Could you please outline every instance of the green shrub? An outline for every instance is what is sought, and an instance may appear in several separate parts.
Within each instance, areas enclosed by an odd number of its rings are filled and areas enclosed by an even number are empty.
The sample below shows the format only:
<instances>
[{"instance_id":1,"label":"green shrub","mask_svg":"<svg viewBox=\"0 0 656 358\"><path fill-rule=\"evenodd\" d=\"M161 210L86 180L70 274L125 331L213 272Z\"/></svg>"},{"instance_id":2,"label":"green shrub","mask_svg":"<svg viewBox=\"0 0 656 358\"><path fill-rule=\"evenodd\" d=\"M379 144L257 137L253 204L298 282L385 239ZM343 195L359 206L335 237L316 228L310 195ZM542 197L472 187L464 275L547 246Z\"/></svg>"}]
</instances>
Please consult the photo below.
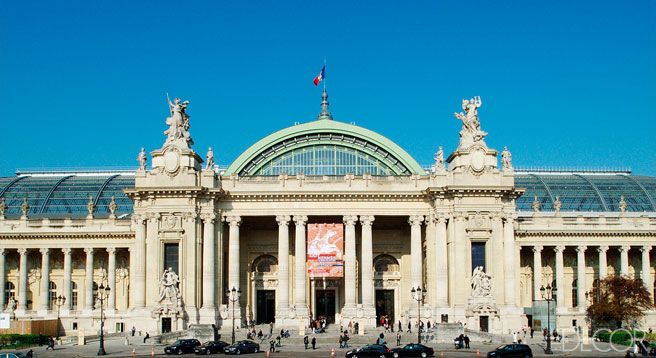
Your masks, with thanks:
<instances>
[{"instance_id":1,"label":"green shrub","mask_svg":"<svg viewBox=\"0 0 656 358\"><path fill-rule=\"evenodd\" d=\"M634 339L643 339L645 336L645 332L640 330L635 330L631 331L627 330L617 330L612 332L608 331L600 331L595 334L595 338L602 342L610 342L614 344L623 345L627 346L631 345Z\"/></svg>"},{"instance_id":2,"label":"green shrub","mask_svg":"<svg viewBox=\"0 0 656 358\"><path fill-rule=\"evenodd\" d=\"M0 334L0 346L5 349L11 349L27 347L31 346L47 344L48 337L44 335L34 334Z\"/></svg>"}]
</instances>

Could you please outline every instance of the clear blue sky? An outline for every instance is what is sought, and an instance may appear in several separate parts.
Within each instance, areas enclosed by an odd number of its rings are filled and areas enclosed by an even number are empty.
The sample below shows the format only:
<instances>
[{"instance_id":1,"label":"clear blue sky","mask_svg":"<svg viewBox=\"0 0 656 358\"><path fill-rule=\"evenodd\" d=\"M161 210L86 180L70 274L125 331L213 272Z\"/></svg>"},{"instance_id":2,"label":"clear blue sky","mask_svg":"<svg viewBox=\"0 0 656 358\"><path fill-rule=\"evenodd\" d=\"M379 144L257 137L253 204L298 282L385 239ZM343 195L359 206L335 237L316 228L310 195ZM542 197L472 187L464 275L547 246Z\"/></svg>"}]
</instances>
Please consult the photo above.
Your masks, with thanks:
<instances>
[{"instance_id":1,"label":"clear blue sky","mask_svg":"<svg viewBox=\"0 0 656 358\"><path fill-rule=\"evenodd\" d=\"M522 1L407 1L294 1L205 1L8 1L0 9L0 96L3 103L0 175L12 175L17 167L59 167L136 166L135 158L143 145L148 151L161 147L167 112L165 92L188 100L196 151L203 155L211 145L220 164L227 165L259 138L294 123L313 120L319 112L320 91L311 84L326 56L331 110L337 120L355 123L381 133L402 146L422 164L430 164L438 145L444 145L447 154L457 147L459 123L453 116L462 98L480 95L484 101L480 114L489 145L500 150L506 144L512 152L515 166L629 166L638 174L656 175L656 38L656 1L545 1L530 3Z\"/></svg>"}]
</instances>

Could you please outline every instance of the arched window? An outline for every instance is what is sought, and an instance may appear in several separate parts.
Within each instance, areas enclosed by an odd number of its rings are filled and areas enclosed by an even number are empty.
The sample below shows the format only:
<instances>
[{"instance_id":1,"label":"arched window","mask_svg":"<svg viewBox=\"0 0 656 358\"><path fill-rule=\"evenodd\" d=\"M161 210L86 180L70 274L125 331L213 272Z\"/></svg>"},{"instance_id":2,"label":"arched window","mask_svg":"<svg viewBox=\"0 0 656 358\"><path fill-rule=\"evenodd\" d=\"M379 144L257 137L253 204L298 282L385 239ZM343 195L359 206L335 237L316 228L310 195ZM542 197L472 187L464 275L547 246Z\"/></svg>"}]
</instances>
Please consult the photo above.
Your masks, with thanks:
<instances>
[{"instance_id":1,"label":"arched window","mask_svg":"<svg viewBox=\"0 0 656 358\"><path fill-rule=\"evenodd\" d=\"M48 299L49 305L49 309L51 310L55 307L55 303L57 295L57 290L56 292L57 287L55 283L51 281L49 283Z\"/></svg>"},{"instance_id":2,"label":"arched window","mask_svg":"<svg viewBox=\"0 0 656 358\"><path fill-rule=\"evenodd\" d=\"M71 309L73 310L77 310L78 306L78 286L76 282L72 281L71 282Z\"/></svg>"},{"instance_id":3,"label":"arched window","mask_svg":"<svg viewBox=\"0 0 656 358\"><path fill-rule=\"evenodd\" d=\"M263 273L268 273L277 272L278 268L278 260L274 256L270 255L261 255L254 260L251 268L252 272Z\"/></svg>"},{"instance_id":4,"label":"arched window","mask_svg":"<svg viewBox=\"0 0 656 358\"><path fill-rule=\"evenodd\" d=\"M16 293L15 286L13 282L7 281L5 284L5 299L3 303L3 307L7 307L8 302L11 296L15 299Z\"/></svg>"},{"instance_id":5,"label":"arched window","mask_svg":"<svg viewBox=\"0 0 656 358\"><path fill-rule=\"evenodd\" d=\"M374 259L374 270L376 273L395 272L399 272L399 264L397 260L392 256L387 254L383 254L378 256Z\"/></svg>"}]
</instances>

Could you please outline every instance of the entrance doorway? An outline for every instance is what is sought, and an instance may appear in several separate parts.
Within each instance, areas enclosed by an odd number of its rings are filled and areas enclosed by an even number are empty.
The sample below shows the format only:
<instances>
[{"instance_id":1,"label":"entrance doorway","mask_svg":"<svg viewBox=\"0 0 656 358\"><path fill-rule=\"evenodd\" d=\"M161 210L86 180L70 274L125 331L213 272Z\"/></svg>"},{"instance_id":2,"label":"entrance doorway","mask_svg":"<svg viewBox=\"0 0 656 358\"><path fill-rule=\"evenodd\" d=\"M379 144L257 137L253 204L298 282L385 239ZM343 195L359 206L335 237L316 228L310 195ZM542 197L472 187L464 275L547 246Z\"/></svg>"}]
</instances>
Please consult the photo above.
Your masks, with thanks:
<instances>
[{"instance_id":1,"label":"entrance doorway","mask_svg":"<svg viewBox=\"0 0 656 358\"><path fill-rule=\"evenodd\" d=\"M333 290L325 290L319 289L315 291L315 318L319 319L318 318L322 316L326 317L327 323L335 323L335 314L336 292Z\"/></svg>"},{"instance_id":2,"label":"entrance doorway","mask_svg":"<svg viewBox=\"0 0 656 358\"><path fill-rule=\"evenodd\" d=\"M480 331L484 332L488 332L489 330L489 317L487 316L480 316L479 318L480 322L479 320L480 328L479 326Z\"/></svg>"},{"instance_id":3,"label":"entrance doorway","mask_svg":"<svg viewBox=\"0 0 656 358\"><path fill-rule=\"evenodd\" d=\"M376 290L375 296L376 319L377 325L380 325L380 320L382 316L388 316L390 324L394 324L395 321L394 316L394 290Z\"/></svg>"},{"instance_id":4,"label":"entrance doorway","mask_svg":"<svg viewBox=\"0 0 656 358\"><path fill-rule=\"evenodd\" d=\"M256 323L261 324L270 323L275 321L275 290L258 290L256 298Z\"/></svg>"},{"instance_id":5,"label":"entrance doorway","mask_svg":"<svg viewBox=\"0 0 656 358\"><path fill-rule=\"evenodd\" d=\"M168 333L172 331L172 321L170 317L162 317L161 320L161 332L164 333Z\"/></svg>"}]
</instances>

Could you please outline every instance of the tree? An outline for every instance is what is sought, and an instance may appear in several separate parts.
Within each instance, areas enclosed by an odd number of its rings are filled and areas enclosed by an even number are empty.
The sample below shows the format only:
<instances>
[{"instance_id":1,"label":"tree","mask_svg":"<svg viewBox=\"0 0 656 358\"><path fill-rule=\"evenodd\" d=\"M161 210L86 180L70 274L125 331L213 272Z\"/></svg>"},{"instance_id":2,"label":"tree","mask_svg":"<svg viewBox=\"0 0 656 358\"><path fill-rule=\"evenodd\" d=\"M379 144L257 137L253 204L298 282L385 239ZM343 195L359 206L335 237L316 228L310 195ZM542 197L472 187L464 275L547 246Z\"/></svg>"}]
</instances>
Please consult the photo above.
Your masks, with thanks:
<instances>
[{"instance_id":1,"label":"tree","mask_svg":"<svg viewBox=\"0 0 656 358\"><path fill-rule=\"evenodd\" d=\"M632 325L639 321L645 314L646 311L654 307L649 293L640 279L634 279L623 276L610 276L599 281L599 283L593 287L591 294L593 302L587 309L587 315L589 319L597 324L602 324L613 325L618 328L621 328L623 323L628 325Z\"/></svg>"}]
</instances>

